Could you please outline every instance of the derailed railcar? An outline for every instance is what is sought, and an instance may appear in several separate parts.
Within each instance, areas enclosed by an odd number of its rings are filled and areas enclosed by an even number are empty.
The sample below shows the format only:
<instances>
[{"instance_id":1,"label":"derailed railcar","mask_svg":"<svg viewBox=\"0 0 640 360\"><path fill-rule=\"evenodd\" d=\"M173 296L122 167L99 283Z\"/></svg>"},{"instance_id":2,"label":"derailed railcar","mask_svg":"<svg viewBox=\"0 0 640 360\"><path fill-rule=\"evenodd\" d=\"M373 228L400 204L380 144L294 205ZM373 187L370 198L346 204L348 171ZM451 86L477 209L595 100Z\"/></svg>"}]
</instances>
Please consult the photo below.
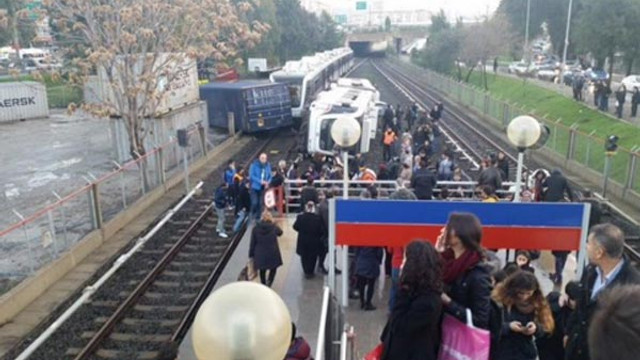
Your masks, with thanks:
<instances>
[{"instance_id":1,"label":"derailed railcar","mask_svg":"<svg viewBox=\"0 0 640 360\"><path fill-rule=\"evenodd\" d=\"M200 98L207 102L209 127L228 128L229 113L233 113L235 130L247 133L254 133L292 126L291 105L291 99L289 91L286 85L277 83L276 84L265 81L254 81L245 80L231 83L210 83L200 87Z\"/></svg>"}]
</instances>

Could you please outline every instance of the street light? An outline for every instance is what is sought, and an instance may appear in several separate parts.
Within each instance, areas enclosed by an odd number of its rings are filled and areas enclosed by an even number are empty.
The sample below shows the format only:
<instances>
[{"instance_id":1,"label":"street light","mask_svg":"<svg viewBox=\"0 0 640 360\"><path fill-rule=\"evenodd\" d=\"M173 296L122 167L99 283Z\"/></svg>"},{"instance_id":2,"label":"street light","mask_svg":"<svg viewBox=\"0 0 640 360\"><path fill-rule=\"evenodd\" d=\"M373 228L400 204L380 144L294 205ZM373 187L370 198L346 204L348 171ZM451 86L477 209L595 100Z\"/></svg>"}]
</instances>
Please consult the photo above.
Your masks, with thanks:
<instances>
[{"instance_id":1,"label":"street light","mask_svg":"<svg viewBox=\"0 0 640 360\"><path fill-rule=\"evenodd\" d=\"M516 188L514 198L514 202L519 202L522 183L522 174L525 149L535 149L543 146L549 136L549 129L534 118L526 115L514 118L509 124L507 128L507 136L510 142L518 148L518 159L516 175Z\"/></svg>"},{"instance_id":2,"label":"street light","mask_svg":"<svg viewBox=\"0 0 640 360\"><path fill-rule=\"evenodd\" d=\"M567 18L567 22L565 36L563 54L561 72L562 70L561 77L563 73L564 73L566 65L567 56L567 52L569 44L570 27L572 11L573 0L569 0L569 5Z\"/></svg>"},{"instance_id":3,"label":"street light","mask_svg":"<svg viewBox=\"0 0 640 360\"><path fill-rule=\"evenodd\" d=\"M354 117L338 117L333 123L331 129L331 134L333 141L342 149L343 163L343 199L348 199L348 151L347 149L357 143L361 136L361 127L359 122ZM342 245L342 266L343 270L342 289L343 294L348 294L348 246ZM335 289L335 251L329 251L329 284ZM343 307L348 307L348 296L343 296Z\"/></svg>"},{"instance_id":4,"label":"street light","mask_svg":"<svg viewBox=\"0 0 640 360\"><path fill-rule=\"evenodd\" d=\"M348 200L348 148L356 144L360 138L361 134L361 128L359 123L355 118L349 117L342 117L335 120L332 125L331 134L333 141L342 149L343 163L344 167L343 172L343 198Z\"/></svg>"}]
</instances>

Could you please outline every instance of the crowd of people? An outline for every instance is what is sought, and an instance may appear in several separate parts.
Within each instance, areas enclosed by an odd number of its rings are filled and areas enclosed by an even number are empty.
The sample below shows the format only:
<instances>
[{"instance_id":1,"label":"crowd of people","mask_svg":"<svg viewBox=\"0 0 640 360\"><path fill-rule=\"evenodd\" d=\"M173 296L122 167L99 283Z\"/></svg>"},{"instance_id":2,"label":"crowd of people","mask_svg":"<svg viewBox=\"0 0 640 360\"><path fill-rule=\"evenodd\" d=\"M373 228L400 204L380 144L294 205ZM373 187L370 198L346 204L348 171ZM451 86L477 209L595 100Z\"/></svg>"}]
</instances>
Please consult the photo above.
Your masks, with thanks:
<instances>
[{"instance_id":1,"label":"crowd of people","mask_svg":"<svg viewBox=\"0 0 640 360\"><path fill-rule=\"evenodd\" d=\"M403 247L359 247L350 249L350 297L359 300L362 311L375 311L374 290L382 268L391 277L388 308L389 318L380 339L384 348L382 359L436 359L442 335L441 321L445 313L465 323L470 312L473 326L488 330L491 335L491 360L619 359L623 360L639 358L637 347L629 345L629 341L639 342L640 309L632 303L633 296L640 296L640 275L623 255L624 239L621 229L609 224L599 224L599 208L593 207L587 251L590 264L580 281L569 282L561 292L562 274L569 252L555 252L555 270L550 276L557 289L544 296L531 264L541 255L539 251L517 251L515 261L502 268L494 253L482 247L482 225L473 214L452 214L434 246L429 241L416 240ZM342 180L343 167L338 157L314 156L305 167L301 161L290 163L281 160L273 170L265 154L261 154L247 169L236 169L236 164L230 160L222 183L216 191L215 206L218 211L218 234L224 237L224 210L233 207L237 226L246 216L256 222L252 230L249 254L263 284L271 287L282 260L278 243L282 230L274 221L269 209L263 209L262 198L267 188L280 186L287 179L305 181L298 189L299 199L284 199L298 204L300 211L292 227L298 234L296 250L306 279L328 273L326 261L329 227L328 200L340 193L336 188L315 186L317 180ZM383 192L391 199L416 200L471 198L485 202L511 201L503 183L512 178L509 162L504 153L491 154L483 158L475 192L455 185L436 188L437 181L461 181L463 175L451 152L444 144L438 125L443 113L442 103L427 113L415 105L405 108L388 106L383 115L383 161L374 172L361 154L353 155L354 170L348 177L363 182L360 198L379 198ZM567 180L560 171L539 169L523 175L522 201L576 201ZM388 187L365 184L378 180L396 180L399 186ZM590 201L589 193L582 200Z\"/></svg>"}]
</instances>

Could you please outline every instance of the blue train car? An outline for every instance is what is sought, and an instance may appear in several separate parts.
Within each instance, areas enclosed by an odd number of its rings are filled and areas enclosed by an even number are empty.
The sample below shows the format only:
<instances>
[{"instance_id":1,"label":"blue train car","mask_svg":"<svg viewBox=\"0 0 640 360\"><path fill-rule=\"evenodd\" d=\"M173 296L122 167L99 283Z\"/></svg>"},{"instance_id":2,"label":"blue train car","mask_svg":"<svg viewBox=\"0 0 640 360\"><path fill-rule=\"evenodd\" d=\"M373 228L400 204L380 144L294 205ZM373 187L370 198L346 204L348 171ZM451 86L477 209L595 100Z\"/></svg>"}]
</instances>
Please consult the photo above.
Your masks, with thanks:
<instances>
[{"instance_id":1,"label":"blue train car","mask_svg":"<svg viewBox=\"0 0 640 360\"><path fill-rule=\"evenodd\" d=\"M285 127L292 125L291 102L290 92L285 84L273 83L261 81L244 80L230 83L210 83L200 87L200 98L207 103L209 122L210 127L228 128L228 112L234 113L236 131L241 130L245 133L253 133Z\"/></svg>"}]
</instances>

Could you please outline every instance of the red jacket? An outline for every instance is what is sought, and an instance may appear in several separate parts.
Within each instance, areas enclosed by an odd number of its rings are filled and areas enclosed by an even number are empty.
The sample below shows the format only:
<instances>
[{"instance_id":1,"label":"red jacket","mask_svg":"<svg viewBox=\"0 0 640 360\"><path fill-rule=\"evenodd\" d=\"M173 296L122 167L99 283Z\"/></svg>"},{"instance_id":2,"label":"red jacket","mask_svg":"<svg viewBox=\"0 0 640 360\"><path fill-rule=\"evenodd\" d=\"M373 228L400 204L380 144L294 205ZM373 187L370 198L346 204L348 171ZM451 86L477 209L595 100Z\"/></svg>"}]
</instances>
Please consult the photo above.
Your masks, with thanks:
<instances>
[{"instance_id":1,"label":"red jacket","mask_svg":"<svg viewBox=\"0 0 640 360\"><path fill-rule=\"evenodd\" d=\"M288 350L286 355L285 360L314 360L311 356L311 350L309 345L305 339L301 337L297 337L292 344Z\"/></svg>"},{"instance_id":2,"label":"red jacket","mask_svg":"<svg viewBox=\"0 0 640 360\"><path fill-rule=\"evenodd\" d=\"M398 269L401 267L404 257L404 248L399 246L395 247L387 247L387 250L392 254L392 258L391 262L393 270L394 269Z\"/></svg>"}]
</instances>

